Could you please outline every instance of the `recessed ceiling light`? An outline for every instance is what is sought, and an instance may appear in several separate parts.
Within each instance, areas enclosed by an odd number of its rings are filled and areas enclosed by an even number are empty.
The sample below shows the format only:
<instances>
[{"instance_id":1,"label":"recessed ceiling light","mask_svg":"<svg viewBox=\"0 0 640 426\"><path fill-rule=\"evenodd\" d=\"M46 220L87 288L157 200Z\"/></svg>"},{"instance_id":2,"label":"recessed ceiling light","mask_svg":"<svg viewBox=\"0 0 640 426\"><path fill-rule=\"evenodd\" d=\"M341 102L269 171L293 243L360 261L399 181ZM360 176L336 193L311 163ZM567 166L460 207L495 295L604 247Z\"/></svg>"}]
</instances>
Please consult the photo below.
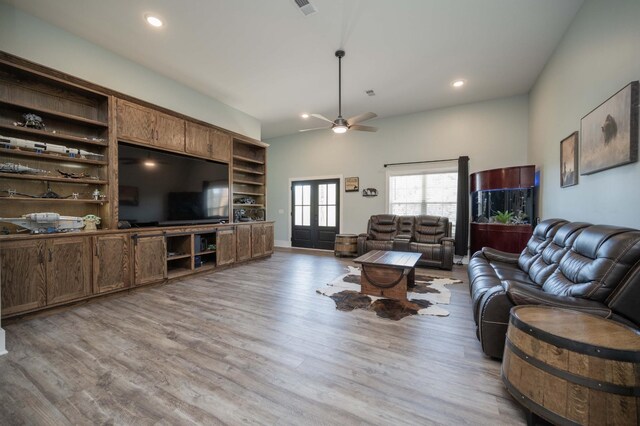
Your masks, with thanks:
<instances>
[{"instance_id":1,"label":"recessed ceiling light","mask_svg":"<svg viewBox=\"0 0 640 426\"><path fill-rule=\"evenodd\" d=\"M301 116L304 120L305 119L309 118L309 114L308 113L305 113L301 114Z\"/></svg>"},{"instance_id":2,"label":"recessed ceiling light","mask_svg":"<svg viewBox=\"0 0 640 426\"><path fill-rule=\"evenodd\" d=\"M451 86L455 88L459 88L465 85L466 83L466 81L461 79L457 80L456 80L451 83Z\"/></svg>"},{"instance_id":3,"label":"recessed ceiling light","mask_svg":"<svg viewBox=\"0 0 640 426\"><path fill-rule=\"evenodd\" d=\"M146 16L145 14L145 19L148 24L154 27L162 27L163 25L163 21L159 18L155 16L148 14Z\"/></svg>"}]
</instances>

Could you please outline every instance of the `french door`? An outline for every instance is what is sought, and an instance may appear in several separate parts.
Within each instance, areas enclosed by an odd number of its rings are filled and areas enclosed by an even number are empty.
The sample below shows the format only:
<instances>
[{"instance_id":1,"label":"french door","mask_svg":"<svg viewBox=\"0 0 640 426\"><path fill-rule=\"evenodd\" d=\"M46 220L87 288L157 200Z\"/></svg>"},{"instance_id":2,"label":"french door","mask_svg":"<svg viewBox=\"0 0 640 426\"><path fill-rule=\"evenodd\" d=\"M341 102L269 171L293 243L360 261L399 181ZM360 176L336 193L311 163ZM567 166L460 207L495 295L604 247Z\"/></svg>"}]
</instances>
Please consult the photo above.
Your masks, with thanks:
<instances>
[{"instance_id":1,"label":"french door","mask_svg":"<svg viewBox=\"0 0 640 426\"><path fill-rule=\"evenodd\" d=\"M292 183L291 193L292 205L292 237L291 242L293 247L300 247L333 250L336 235L339 231L339 218L340 214L339 195L339 179L329 179L325 180L296 181Z\"/></svg>"}]
</instances>

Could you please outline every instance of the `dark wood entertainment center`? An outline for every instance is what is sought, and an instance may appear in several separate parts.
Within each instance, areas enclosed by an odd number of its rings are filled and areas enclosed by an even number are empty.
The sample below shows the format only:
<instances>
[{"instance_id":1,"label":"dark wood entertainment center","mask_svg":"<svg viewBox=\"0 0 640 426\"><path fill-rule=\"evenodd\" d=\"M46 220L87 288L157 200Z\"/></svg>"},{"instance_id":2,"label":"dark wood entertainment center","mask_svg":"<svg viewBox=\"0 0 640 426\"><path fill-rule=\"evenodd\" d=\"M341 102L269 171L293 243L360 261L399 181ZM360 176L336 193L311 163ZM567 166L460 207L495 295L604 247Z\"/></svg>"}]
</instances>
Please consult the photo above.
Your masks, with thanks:
<instances>
[{"instance_id":1,"label":"dark wood entertainment center","mask_svg":"<svg viewBox=\"0 0 640 426\"><path fill-rule=\"evenodd\" d=\"M101 230L57 234L16 234L17 227L2 223L11 234L0 236L0 282L2 293L2 318L11 317L205 271L271 255L273 251L274 223L266 220L266 144L262 142L168 110L0 51L0 135L32 141L52 143L90 152L97 155L56 155L32 150L0 148L0 162L17 163L50 172L46 174L24 173L0 173L0 217L15 217L34 212L54 212L69 216L95 215L102 218ZM229 164L229 217L225 224L126 229L118 229L118 141ZM47 126L44 130L13 125L25 113L34 113L42 117ZM234 209L261 210L263 220L234 223ZM43 193L47 188L68 198L33 198L19 194ZM85 173L92 177L70 178L56 174L57 169ZM105 196L98 198L91 196L96 189ZM17 192L8 196L9 189Z\"/></svg>"}]
</instances>

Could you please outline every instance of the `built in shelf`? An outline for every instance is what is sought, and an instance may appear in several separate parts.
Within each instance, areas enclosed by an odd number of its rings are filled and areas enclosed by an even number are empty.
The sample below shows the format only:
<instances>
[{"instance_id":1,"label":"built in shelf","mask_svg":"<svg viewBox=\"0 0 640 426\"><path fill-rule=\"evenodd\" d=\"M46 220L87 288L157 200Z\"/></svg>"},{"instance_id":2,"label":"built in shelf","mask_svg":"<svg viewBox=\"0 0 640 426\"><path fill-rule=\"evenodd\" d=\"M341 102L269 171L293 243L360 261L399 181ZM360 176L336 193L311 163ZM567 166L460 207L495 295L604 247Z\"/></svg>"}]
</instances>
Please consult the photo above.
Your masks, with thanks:
<instances>
[{"instance_id":1,"label":"built in shelf","mask_svg":"<svg viewBox=\"0 0 640 426\"><path fill-rule=\"evenodd\" d=\"M266 184L259 182L249 181L245 180L235 179L234 178L233 183L250 185L259 186L263 186Z\"/></svg>"},{"instance_id":2,"label":"built in shelf","mask_svg":"<svg viewBox=\"0 0 640 426\"><path fill-rule=\"evenodd\" d=\"M105 204L109 202L106 200L83 199L63 198L34 198L22 196L15 196L11 197L7 196L0 197L0 201L19 201L21 202L60 203L91 204Z\"/></svg>"},{"instance_id":3,"label":"built in shelf","mask_svg":"<svg viewBox=\"0 0 640 426\"><path fill-rule=\"evenodd\" d=\"M19 156L25 157L36 158L39 160L46 160L60 162L71 162L88 164L99 165L106 165L109 163L107 161L99 160L95 160L73 157L71 157L53 154L40 153L15 149L0 148L0 154L14 155Z\"/></svg>"},{"instance_id":4,"label":"built in shelf","mask_svg":"<svg viewBox=\"0 0 640 426\"><path fill-rule=\"evenodd\" d=\"M259 171L246 168L240 167L236 165L236 166L233 167L233 170L236 171L248 174L260 175L264 175L266 173Z\"/></svg>"},{"instance_id":5,"label":"built in shelf","mask_svg":"<svg viewBox=\"0 0 640 426\"><path fill-rule=\"evenodd\" d=\"M208 250L200 252L199 252L194 255L203 255L212 254L216 253L216 250Z\"/></svg>"},{"instance_id":6,"label":"built in shelf","mask_svg":"<svg viewBox=\"0 0 640 426\"><path fill-rule=\"evenodd\" d=\"M106 147L109 143L106 141L99 141L88 139L82 137L70 135L62 133L55 133L48 131L16 126L4 123L0 123L0 130L4 129L30 135L34 135L51 139L55 139L61 141L69 141L98 146Z\"/></svg>"},{"instance_id":7,"label":"built in shelf","mask_svg":"<svg viewBox=\"0 0 640 426\"><path fill-rule=\"evenodd\" d=\"M25 113L32 112L47 116L54 117L76 122L77 123L90 125L104 128L108 128L108 123L96 120L90 119L45 108L32 106L18 102L5 100L0 100L0 105L4 105L22 109Z\"/></svg>"},{"instance_id":8,"label":"built in shelf","mask_svg":"<svg viewBox=\"0 0 640 426\"><path fill-rule=\"evenodd\" d=\"M169 256L167 257L167 261L189 258L191 257L191 254L180 254L182 255Z\"/></svg>"},{"instance_id":9,"label":"built in shelf","mask_svg":"<svg viewBox=\"0 0 640 426\"><path fill-rule=\"evenodd\" d=\"M262 196L265 194L257 192L238 191L233 191L234 195L243 195L258 196Z\"/></svg>"},{"instance_id":10,"label":"built in shelf","mask_svg":"<svg viewBox=\"0 0 640 426\"><path fill-rule=\"evenodd\" d=\"M238 203L234 204L234 207L259 207L261 208L265 206L262 204L236 204Z\"/></svg>"},{"instance_id":11,"label":"built in shelf","mask_svg":"<svg viewBox=\"0 0 640 426\"><path fill-rule=\"evenodd\" d=\"M189 268L176 268L168 271L167 274L168 278L174 278L188 275L192 273L193 271Z\"/></svg>"},{"instance_id":12,"label":"built in shelf","mask_svg":"<svg viewBox=\"0 0 640 426\"><path fill-rule=\"evenodd\" d=\"M0 178L2 178L32 180L58 182L80 184L97 184L95 185L107 184L106 180L93 179L87 178L66 178L62 176L34 175L30 174L26 174L8 173L0 172Z\"/></svg>"},{"instance_id":13,"label":"built in shelf","mask_svg":"<svg viewBox=\"0 0 640 426\"><path fill-rule=\"evenodd\" d=\"M243 156L239 155L233 155L233 157L234 159L252 163L257 164L263 165L266 163L262 160L259 160Z\"/></svg>"}]
</instances>

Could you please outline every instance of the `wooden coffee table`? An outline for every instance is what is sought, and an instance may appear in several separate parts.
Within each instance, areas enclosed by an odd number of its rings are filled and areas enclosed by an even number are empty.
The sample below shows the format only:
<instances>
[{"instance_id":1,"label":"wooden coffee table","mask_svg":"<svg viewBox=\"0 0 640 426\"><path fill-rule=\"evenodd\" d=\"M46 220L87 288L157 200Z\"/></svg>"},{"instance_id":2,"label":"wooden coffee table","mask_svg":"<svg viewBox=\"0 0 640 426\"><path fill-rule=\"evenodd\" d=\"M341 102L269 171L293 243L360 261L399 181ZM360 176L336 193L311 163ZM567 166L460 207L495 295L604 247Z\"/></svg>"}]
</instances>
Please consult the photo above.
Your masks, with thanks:
<instances>
[{"instance_id":1,"label":"wooden coffee table","mask_svg":"<svg viewBox=\"0 0 640 426\"><path fill-rule=\"evenodd\" d=\"M364 294L388 298L396 300L407 300L407 287L413 287L415 284L415 266L422 255L419 253L374 250L354 259L355 263L361 264L361 293Z\"/></svg>"}]
</instances>

